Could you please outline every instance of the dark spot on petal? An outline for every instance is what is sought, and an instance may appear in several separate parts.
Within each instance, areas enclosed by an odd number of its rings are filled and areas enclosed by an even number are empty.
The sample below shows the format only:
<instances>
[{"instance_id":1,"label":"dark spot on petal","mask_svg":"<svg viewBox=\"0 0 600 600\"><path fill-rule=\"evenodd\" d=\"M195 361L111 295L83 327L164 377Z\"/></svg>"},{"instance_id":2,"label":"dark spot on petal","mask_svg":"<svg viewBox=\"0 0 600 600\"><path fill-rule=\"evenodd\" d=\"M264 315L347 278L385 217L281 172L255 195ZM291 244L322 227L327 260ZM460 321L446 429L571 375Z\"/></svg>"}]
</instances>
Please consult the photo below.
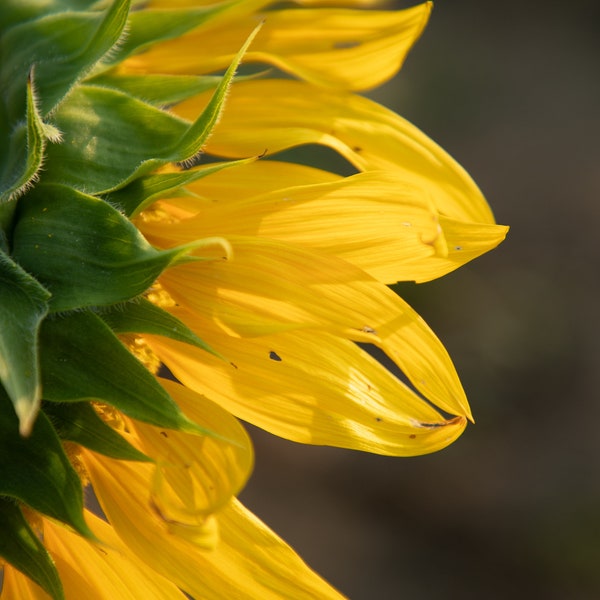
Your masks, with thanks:
<instances>
[{"instance_id":1,"label":"dark spot on petal","mask_svg":"<svg viewBox=\"0 0 600 600\"><path fill-rule=\"evenodd\" d=\"M414 439L416 438L416 434L410 434L409 437L410 439Z\"/></svg>"},{"instance_id":2,"label":"dark spot on petal","mask_svg":"<svg viewBox=\"0 0 600 600\"><path fill-rule=\"evenodd\" d=\"M238 369L237 365L235 363L231 362L230 363L230 364L233 368Z\"/></svg>"},{"instance_id":3,"label":"dark spot on petal","mask_svg":"<svg viewBox=\"0 0 600 600\"><path fill-rule=\"evenodd\" d=\"M354 146L352 149L354 152L359 153L362 151L362 148L358 146Z\"/></svg>"},{"instance_id":4,"label":"dark spot on petal","mask_svg":"<svg viewBox=\"0 0 600 600\"><path fill-rule=\"evenodd\" d=\"M361 45L361 41L352 40L349 40L345 41L339 41L334 43L333 46L334 49L349 49L357 47Z\"/></svg>"},{"instance_id":5,"label":"dark spot on petal","mask_svg":"<svg viewBox=\"0 0 600 600\"><path fill-rule=\"evenodd\" d=\"M269 356L270 359L275 361L280 362L282 361L281 357L275 352L274 351L270 351Z\"/></svg>"},{"instance_id":6,"label":"dark spot on petal","mask_svg":"<svg viewBox=\"0 0 600 600\"><path fill-rule=\"evenodd\" d=\"M378 422L381 422L382 420L382 418L381 417L377 417L374 419Z\"/></svg>"},{"instance_id":7,"label":"dark spot on petal","mask_svg":"<svg viewBox=\"0 0 600 600\"><path fill-rule=\"evenodd\" d=\"M160 434L161 435L166 438L168 438L168 436L167 432L163 431L161 431Z\"/></svg>"}]
</instances>

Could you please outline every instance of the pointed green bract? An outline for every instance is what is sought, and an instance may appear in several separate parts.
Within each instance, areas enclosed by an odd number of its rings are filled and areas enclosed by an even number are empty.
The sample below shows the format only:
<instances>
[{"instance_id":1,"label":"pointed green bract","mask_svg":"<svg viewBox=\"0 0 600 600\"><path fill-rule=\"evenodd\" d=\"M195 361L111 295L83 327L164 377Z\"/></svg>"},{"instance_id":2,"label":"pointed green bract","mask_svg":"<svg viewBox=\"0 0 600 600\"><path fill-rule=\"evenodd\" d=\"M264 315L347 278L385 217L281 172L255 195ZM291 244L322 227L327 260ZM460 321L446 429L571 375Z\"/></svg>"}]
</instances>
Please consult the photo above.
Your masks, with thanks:
<instances>
[{"instance_id":1,"label":"pointed green bract","mask_svg":"<svg viewBox=\"0 0 600 600\"><path fill-rule=\"evenodd\" d=\"M0 557L25 574L49 594L53 600L64 600L64 593L59 576L53 561L38 537L32 530L16 503L6 498L0 498L0 546Z\"/></svg>"},{"instance_id":2,"label":"pointed green bract","mask_svg":"<svg viewBox=\"0 0 600 600\"><path fill-rule=\"evenodd\" d=\"M65 143L48 148L48 169L44 176L45 182L54 181L70 185L91 194L98 194L121 187L136 177L149 172L169 162L187 158L178 152L178 143L190 126L187 122L118 91L89 85L79 85L60 107L55 117L55 123L63 133Z\"/></svg>"},{"instance_id":3,"label":"pointed green bract","mask_svg":"<svg viewBox=\"0 0 600 600\"><path fill-rule=\"evenodd\" d=\"M55 312L95 305L107 305L127 300L144 292L162 271L189 249L154 250L129 220L106 202L78 192L66 186L40 184L28 194L20 212L13 239L13 255L20 265L31 273L51 291L50 309Z\"/></svg>"},{"instance_id":4,"label":"pointed green bract","mask_svg":"<svg viewBox=\"0 0 600 600\"><path fill-rule=\"evenodd\" d=\"M47 318L42 325L40 332L40 349L42 380L45 401L70 402L85 400L98 400L115 407L130 417L161 427L208 435L212 433L196 425L185 417L177 405L149 371L127 350L110 329L98 316L89 311L78 311L61 317Z\"/></svg>"},{"instance_id":5,"label":"pointed green bract","mask_svg":"<svg viewBox=\"0 0 600 600\"><path fill-rule=\"evenodd\" d=\"M0 3L0 21L1 29L7 29L11 27L16 23L23 22L37 17L43 14L50 14L67 10L86 10L97 4L97 0L29 0L26 2L23 0L3 0Z\"/></svg>"},{"instance_id":6,"label":"pointed green bract","mask_svg":"<svg viewBox=\"0 0 600 600\"><path fill-rule=\"evenodd\" d=\"M147 300L141 298L135 301L115 307L109 311L103 311L100 316L115 333L139 333L163 336L198 347L216 356L222 357L177 318Z\"/></svg>"},{"instance_id":7,"label":"pointed green bract","mask_svg":"<svg viewBox=\"0 0 600 600\"><path fill-rule=\"evenodd\" d=\"M61 439L71 441L101 454L117 459L135 461L152 461L148 457L134 447L123 437L101 419L89 402L60 403L44 402L43 412L49 417L58 434Z\"/></svg>"},{"instance_id":8,"label":"pointed green bract","mask_svg":"<svg viewBox=\"0 0 600 600\"><path fill-rule=\"evenodd\" d=\"M4 390L0 386L0 474L0 497L5 496L17 499L39 512L68 524L80 534L90 538L94 538L83 517L83 497L80 479L70 462L54 429L44 414L40 412L28 437L24 437L19 433L18 420L11 406L10 401Z\"/></svg>"},{"instance_id":9,"label":"pointed green bract","mask_svg":"<svg viewBox=\"0 0 600 600\"><path fill-rule=\"evenodd\" d=\"M160 108L180 102L193 96L216 88L223 78L219 76L159 75L115 75L109 72L101 74L88 80L90 84L116 89Z\"/></svg>"},{"instance_id":10,"label":"pointed green bract","mask_svg":"<svg viewBox=\"0 0 600 600\"><path fill-rule=\"evenodd\" d=\"M235 161L222 162L173 173L165 173L153 174L139 178L126 186L108 195L107 200L124 211L126 215L130 218L138 214L158 199L163 199L178 195L187 195L186 191L181 188L187 184L227 168L253 161L254 158Z\"/></svg>"},{"instance_id":11,"label":"pointed green bract","mask_svg":"<svg viewBox=\"0 0 600 600\"><path fill-rule=\"evenodd\" d=\"M24 192L37 179L39 170L43 161L45 144L46 130L38 110L32 71L27 83L26 110L26 124L17 126L13 132L9 144L10 150L6 158L7 164L1 165L0 194L0 203L7 202ZM5 231L8 227L8 223L0 223Z\"/></svg>"},{"instance_id":12,"label":"pointed green bract","mask_svg":"<svg viewBox=\"0 0 600 600\"><path fill-rule=\"evenodd\" d=\"M16 121L20 117L25 79L19 79L35 65L40 96L40 112L44 116L51 112L65 97L77 81L81 80L118 41L123 33L129 11L129 0L114 0L105 13L67 11L43 16L14 26L4 33L0 42L0 50L3 60L0 70L0 80L10 119Z\"/></svg>"},{"instance_id":13,"label":"pointed green bract","mask_svg":"<svg viewBox=\"0 0 600 600\"><path fill-rule=\"evenodd\" d=\"M0 380L11 400L19 420L21 434L28 434L39 408L41 392L38 365L38 331L41 322L48 312L48 302L50 295L41 285L0 250Z\"/></svg>"},{"instance_id":14,"label":"pointed green bract","mask_svg":"<svg viewBox=\"0 0 600 600\"><path fill-rule=\"evenodd\" d=\"M221 82L215 91L206 107L196 121L185 134L181 140L178 149L185 158L178 158L177 161L182 161L188 159L198 152L208 138L222 113L227 93L231 84L236 71L246 51L254 39L261 28L263 24L259 24L249 36L227 69L223 77Z\"/></svg>"},{"instance_id":15,"label":"pointed green bract","mask_svg":"<svg viewBox=\"0 0 600 600\"><path fill-rule=\"evenodd\" d=\"M45 181L55 181L95 194L107 193L123 187L135 179L169 163L190 161L200 152L222 112L227 92L244 53L260 27L259 25L249 37L224 75L207 106L195 122L191 124L117 90L90 85L81 85L71 93L56 113L55 124L63 132L64 143L48 147L48 163L52 165L45 173Z\"/></svg>"}]
</instances>

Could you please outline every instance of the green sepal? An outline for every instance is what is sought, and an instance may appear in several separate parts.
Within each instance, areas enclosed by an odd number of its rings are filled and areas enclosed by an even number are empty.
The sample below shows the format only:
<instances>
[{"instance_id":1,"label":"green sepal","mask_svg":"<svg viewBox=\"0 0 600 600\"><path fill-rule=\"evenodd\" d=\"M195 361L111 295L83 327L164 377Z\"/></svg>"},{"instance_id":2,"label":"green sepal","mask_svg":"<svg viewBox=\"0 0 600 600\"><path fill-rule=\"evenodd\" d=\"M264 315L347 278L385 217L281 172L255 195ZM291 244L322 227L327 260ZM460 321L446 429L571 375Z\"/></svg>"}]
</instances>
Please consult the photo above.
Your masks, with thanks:
<instances>
[{"instance_id":1,"label":"green sepal","mask_svg":"<svg viewBox=\"0 0 600 600\"><path fill-rule=\"evenodd\" d=\"M158 199L187 194L182 187L197 180L227 168L254 161L254 158L231 161L207 164L208 165L174 173L165 173L153 174L139 178L126 186L108 195L107 200L112 204L119 207L130 218L140 213Z\"/></svg>"},{"instance_id":2,"label":"green sepal","mask_svg":"<svg viewBox=\"0 0 600 600\"><path fill-rule=\"evenodd\" d=\"M206 435L214 434L187 419L178 406L150 372L130 353L100 317L86 309L59 317L46 319L41 327L40 336L42 382L45 400L60 402L75 402L85 400L96 400L112 405L130 417L156 426Z\"/></svg>"},{"instance_id":3,"label":"green sepal","mask_svg":"<svg viewBox=\"0 0 600 600\"><path fill-rule=\"evenodd\" d=\"M129 12L129 0L114 0L105 13L68 11L46 15L15 25L2 36L0 51L3 61L0 73L0 79L11 120L19 120L25 80L21 78L35 65L40 96L40 111L43 116L48 115L65 97L77 81L81 80L105 54L112 49L122 36Z\"/></svg>"},{"instance_id":4,"label":"green sepal","mask_svg":"<svg viewBox=\"0 0 600 600\"><path fill-rule=\"evenodd\" d=\"M36 18L43 14L46 15L67 10L87 10L98 1L96 0L39 0L35 2L19 0L2 0L0 3L0 23L2 31L7 30L15 24Z\"/></svg>"},{"instance_id":5,"label":"green sepal","mask_svg":"<svg viewBox=\"0 0 600 600\"><path fill-rule=\"evenodd\" d=\"M118 334L127 333L152 334L165 337L198 347L218 357L223 358L220 354L215 351L177 318L144 298L139 298L134 301L102 311L99 316L106 322L113 332Z\"/></svg>"},{"instance_id":6,"label":"green sepal","mask_svg":"<svg viewBox=\"0 0 600 600\"><path fill-rule=\"evenodd\" d=\"M179 144L178 150L185 158L175 159L180 162L193 157L202 148L220 117L223 110L226 97L236 71L245 53L262 26L261 22L252 32L236 55L224 74L222 79L203 112L199 117L186 132Z\"/></svg>"},{"instance_id":7,"label":"green sepal","mask_svg":"<svg viewBox=\"0 0 600 600\"><path fill-rule=\"evenodd\" d=\"M61 581L53 560L38 537L32 530L17 504L12 500L5 498L0 498L0 547L0 555L3 559L36 583L54 600L64 600L64 593Z\"/></svg>"},{"instance_id":8,"label":"green sepal","mask_svg":"<svg viewBox=\"0 0 600 600\"><path fill-rule=\"evenodd\" d=\"M98 453L120 460L152 462L152 460L132 445L114 429L102 420L88 401L67 403L45 402L42 410L49 418L61 439L71 441Z\"/></svg>"},{"instance_id":9,"label":"green sepal","mask_svg":"<svg viewBox=\"0 0 600 600\"><path fill-rule=\"evenodd\" d=\"M126 185L132 181L168 163L190 161L200 152L221 114L227 93L240 60L258 30L258 27L250 36L224 75L205 109L192 124L117 90L82 84L71 93L56 113L55 124L63 132L65 143L48 147L48 165L43 180L64 183L92 194L108 193Z\"/></svg>"},{"instance_id":10,"label":"green sepal","mask_svg":"<svg viewBox=\"0 0 600 600\"><path fill-rule=\"evenodd\" d=\"M13 255L18 263L51 291L50 309L54 312L98 305L106 305L128 300L144 292L164 269L189 251L193 246L164 250L155 250L127 218L106 202L61 185L40 184L33 189L21 205L13 236Z\"/></svg>"},{"instance_id":11,"label":"green sepal","mask_svg":"<svg viewBox=\"0 0 600 600\"><path fill-rule=\"evenodd\" d=\"M104 193L123 186L136 177L149 172L169 162L174 162L188 158L179 152L179 145L190 125L185 121L117 90L83 84L74 90L57 111L55 122L64 134L65 143L48 148L48 168L44 175L44 180L64 183L92 194ZM200 150L198 145L193 151Z\"/></svg>"},{"instance_id":12,"label":"green sepal","mask_svg":"<svg viewBox=\"0 0 600 600\"><path fill-rule=\"evenodd\" d=\"M30 431L39 408L41 396L40 379L38 367L38 332L40 324L48 312L49 292L0 250L0 380L11 400L19 420L21 433L26 436Z\"/></svg>"},{"instance_id":13,"label":"green sepal","mask_svg":"<svg viewBox=\"0 0 600 600\"><path fill-rule=\"evenodd\" d=\"M121 74L115 75L108 71L86 81L90 84L116 89L146 102L157 107L163 107L175 104L194 96L216 88L221 80L221 76L164 75L160 74L128 75Z\"/></svg>"},{"instance_id":14,"label":"green sepal","mask_svg":"<svg viewBox=\"0 0 600 600\"><path fill-rule=\"evenodd\" d=\"M83 498L81 482L70 462L55 431L45 415L40 411L28 437L23 437L19 432L18 419L4 390L0 386L0 496L6 496L17 499L37 511L67 524L80 534L90 539L96 539L85 522L83 514Z\"/></svg>"},{"instance_id":15,"label":"green sepal","mask_svg":"<svg viewBox=\"0 0 600 600\"><path fill-rule=\"evenodd\" d=\"M13 132L9 143L8 164L3 166L0 184L0 203L5 203L16 198L35 182L44 157L45 141L49 130L44 124L39 113L33 79L33 74L31 72L27 82L26 93L26 124L17 126ZM2 222L0 225L4 231L9 231L9 222Z\"/></svg>"}]
</instances>

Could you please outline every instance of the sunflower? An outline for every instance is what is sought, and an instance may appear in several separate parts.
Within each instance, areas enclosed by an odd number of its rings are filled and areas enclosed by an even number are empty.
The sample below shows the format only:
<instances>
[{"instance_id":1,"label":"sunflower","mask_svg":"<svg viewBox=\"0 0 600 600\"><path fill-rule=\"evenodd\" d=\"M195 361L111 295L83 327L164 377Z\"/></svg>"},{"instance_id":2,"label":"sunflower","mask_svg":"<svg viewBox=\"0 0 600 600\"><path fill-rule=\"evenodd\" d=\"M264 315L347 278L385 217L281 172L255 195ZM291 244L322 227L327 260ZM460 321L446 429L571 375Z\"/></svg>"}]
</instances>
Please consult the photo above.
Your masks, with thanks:
<instances>
[{"instance_id":1,"label":"sunflower","mask_svg":"<svg viewBox=\"0 0 600 600\"><path fill-rule=\"evenodd\" d=\"M448 352L421 318L388 285L400 281L427 281L447 273L496 246L505 236L476 185L458 164L412 124L358 93L379 85L395 74L429 19L431 2L400 11L368 10L374 2L302 1L288 5L261 0L206 2L199 0L5 0L0 6L0 136L0 551L3 573L2 598L277 598L340 598L340 594L309 569L295 553L236 499L253 469L252 444L239 418L289 440L408 457L442 449L460 436L472 414ZM338 153L345 169L325 168L316 147ZM374 358L374 348L392 360L403 375L398 377Z\"/></svg>"}]
</instances>

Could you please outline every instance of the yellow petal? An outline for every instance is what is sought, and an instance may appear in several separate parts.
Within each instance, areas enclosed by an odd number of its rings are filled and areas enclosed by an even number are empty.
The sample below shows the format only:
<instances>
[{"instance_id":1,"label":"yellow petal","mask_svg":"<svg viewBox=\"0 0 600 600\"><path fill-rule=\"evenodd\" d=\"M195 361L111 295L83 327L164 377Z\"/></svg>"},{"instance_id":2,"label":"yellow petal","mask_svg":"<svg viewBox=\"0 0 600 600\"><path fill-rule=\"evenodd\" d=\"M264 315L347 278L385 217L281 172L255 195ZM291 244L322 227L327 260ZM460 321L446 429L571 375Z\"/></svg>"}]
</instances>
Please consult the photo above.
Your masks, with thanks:
<instances>
[{"instance_id":1,"label":"yellow petal","mask_svg":"<svg viewBox=\"0 0 600 600\"><path fill-rule=\"evenodd\" d=\"M340 600L341 596L306 566L290 548L234 501L219 513L219 525L222 535L216 548L205 552L184 539L165 533L160 521L149 505L144 492L152 475L150 465L105 459L86 452L84 456L85 464L104 511L115 530L128 547L152 568L193 596L205 600L221 600L226 597L241 600L280 600L285 597L303 600Z\"/></svg>"},{"instance_id":2,"label":"yellow petal","mask_svg":"<svg viewBox=\"0 0 600 600\"><path fill-rule=\"evenodd\" d=\"M166 227L159 221L139 222L141 230L158 244L183 244L218 233L223 236L239 234L272 238L335 255L359 267L384 283L390 284L400 281L425 281L444 275L498 245L505 236L507 228L490 224L480 225L460 222L438 217L437 212L425 194L419 189L406 184L402 175L394 172L369 172L325 183L278 189L270 193L248 198L238 193L239 179L233 178L232 188L210 189L210 177L205 179L207 186L203 193L219 193L202 203L187 199L186 207L196 216ZM263 161L258 172L268 179L268 161ZM166 211L171 202L165 202L162 206Z\"/></svg>"},{"instance_id":3,"label":"yellow petal","mask_svg":"<svg viewBox=\"0 0 600 600\"><path fill-rule=\"evenodd\" d=\"M393 359L417 389L437 406L453 414L469 416L468 405L452 363L444 347L420 317L403 301L385 286L351 264L333 257L262 238L229 237L235 259L206 261L179 266L164 272L160 281L176 301L207 321L215 321L228 333L244 337L270 334L294 329L307 328L330 332L346 338L379 346Z\"/></svg>"},{"instance_id":4,"label":"yellow petal","mask_svg":"<svg viewBox=\"0 0 600 600\"><path fill-rule=\"evenodd\" d=\"M212 513L217 511L242 489L250 474L253 464L253 451L251 441L244 427L228 412L213 402L180 385L166 380L160 382L190 419L216 433L219 437L199 436L171 430L167 431L138 422L130 425L138 439L137 446L156 461L151 493L153 503L157 511L161 514L171 531L186 534L205 533L206 518Z\"/></svg>"},{"instance_id":5,"label":"yellow petal","mask_svg":"<svg viewBox=\"0 0 600 600\"><path fill-rule=\"evenodd\" d=\"M354 343L325 334L316 335L312 332L296 332L243 340L210 330L202 321L179 309L176 314L193 326L203 326L203 334L210 343L228 356L234 366L217 360L205 353L165 339L151 338L149 344L178 378L189 387L207 395L237 416L276 435L298 442L316 445L327 445L397 456L412 456L439 450L454 441L463 431L466 423L464 418L446 420L434 409L395 377L378 362Z\"/></svg>"},{"instance_id":6,"label":"yellow petal","mask_svg":"<svg viewBox=\"0 0 600 600\"><path fill-rule=\"evenodd\" d=\"M246 81L234 85L224 114L208 143L206 150L219 156L234 157L256 156L266 152L272 154L290 147L305 144L319 144L331 146L360 170L391 170L403 175L407 184L415 186L428 195L440 214L458 220L482 223L494 223L493 216L481 192L466 172L442 149L417 128L391 111L368 99L350 94L328 92L299 81L276 80ZM202 94L175 107L174 111L185 118L194 119L208 100L208 95Z\"/></svg>"},{"instance_id":7,"label":"yellow petal","mask_svg":"<svg viewBox=\"0 0 600 600\"><path fill-rule=\"evenodd\" d=\"M307 6L334 6L338 5L347 6L353 6L365 8L385 4L390 0L294 0L295 4ZM148 8L185 8L198 7L219 4L212 0L148 0L144 6ZM263 0L261 4L265 5L269 4L269 0ZM226 4L225 1L220 4Z\"/></svg>"},{"instance_id":8,"label":"yellow petal","mask_svg":"<svg viewBox=\"0 0 600 600\"><path fill-rule=\"evenodd\" d=\"M483 224L463 222L440 216L439 221L440 227L443 232L448 251L446 257L436 254L414 263L404 265L407 272L412 272L416 274L414 280L418 283L428 281L442 276L454 270L494 248L504 240L508 232L509 227L487 223ZM381 270L376 265L370 273L384 281L391 282L388 278L391 271L383 264Z\"/></svg>"},{"instance_id":9,"label":"yellow petal","mask_svg":"<svg viewBox=\"0 0 600 600\"><path fill-rule=\"evenodd\" d=\"M2 569L3 578L2 583L2 589L0 596L0 600L51 600L50 596L43 591L40 587L22 573L9 564L5 564Z\"/></svg>"},{"instance_id":10,"label":"yellow petal","mask_svg":"<svg viewBox=\"0 0 600 600\"><path fill-rule=\"evenodd\" d=\"M140 598L162 600L183 600L185 596L169 581L156 573L127 550L109 525L87 510L86 519L96 535L104 542L103 546L89 542L58 524L46 520L44 528L44 540L55 561L65 589L67 600L85 599L94 600L136 600Z\"/></svg>"},{"instance_id":11,"label":"yellow petal","mask_svg":"<svg viewBox=\"0 0 600 600\"><path fill-rule=\"evenodd\" d=\"M268 11L260 15L265 21L261 31L244 57L245 62L261 62L273 65L318 85L355 90L370 89L387 81L399 70L408 52L423 30L431 10L431 3L426 3L400 11L364 11L348 9L316 9ZM148 51L128 60L121 68L125 71L194 74L208 73L225 68L231 63L256 19L235 13L233 19L225 21L221 18L218 26L203 26L186 35L154 46ZM194 52L189 50L200 45L210 48L210 52Z\"/></svg>"},{"instance_id":12,"label":"yellow petal","mask_svg":"<svg viewBox=\"0 0 600 600\"><path fill-rule=\"evenodd\" d=\"M218 171L186 186L187 194L179 198L169 199L168 206L175 206L188 213L186 216L197 214L206 208L208 204L217 202L221 204L238 201L293 186L340 181L341 177L330 172L294 163L264 160L237 165L231 173L227 174L226 170ZM162 202L161 209L166 206ZM145 226L140 222L139 227Z\"/></svg>"},{"instance_id":13,"label":"yellow petal","mask_svg":"<svg viewBox=\"0 0 600 600\"><path fill-rule=\"evenodd\" d=\"M153 600L184 600L185 597L179 589L169 581L156 573L129 551L120 540L109 525L90 512L86 510L86 521L98 538L102 540L102 545L86 540L63 526L48 519L44 519L43 534L44 543L53 558L63 584L66 600ZM50 600L49 596L27 577L8 565L4 569L4 581L1 596L2 600Z\"/></svg>"}]
</instances>

